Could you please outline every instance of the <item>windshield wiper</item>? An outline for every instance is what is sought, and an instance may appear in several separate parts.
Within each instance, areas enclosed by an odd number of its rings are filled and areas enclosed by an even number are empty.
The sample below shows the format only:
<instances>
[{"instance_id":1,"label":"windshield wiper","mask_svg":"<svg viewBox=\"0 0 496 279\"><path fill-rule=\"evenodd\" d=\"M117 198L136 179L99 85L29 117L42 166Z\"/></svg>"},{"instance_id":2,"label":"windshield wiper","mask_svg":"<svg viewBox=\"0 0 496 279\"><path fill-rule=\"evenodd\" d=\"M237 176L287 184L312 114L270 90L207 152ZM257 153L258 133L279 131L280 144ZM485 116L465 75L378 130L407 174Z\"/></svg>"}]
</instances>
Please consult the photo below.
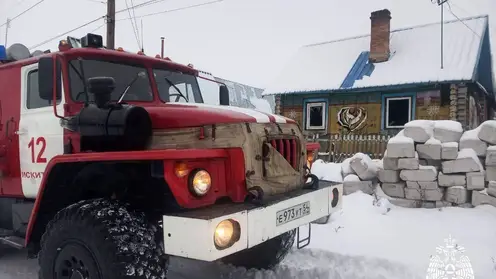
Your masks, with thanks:
<instances>
[{"instance_id":1,"label":"windshield wiper","mask_svg":"<svg viewBox=\"0 0 496 279\"><path fill-rule=\"evenodd\" d=\"M183 94L178 87L174 84L166 77L163 78L169 83L170 87L171 86L179 93L175 94L178 95L186 100L186 102L190 102L189 101ZM175 95L173 94L168 94L171 95Z\"/></svg>"},{"instance_id":2,"label":"windshield wiper","mask_svg":"<svg viewBox=\"0 0 496 279\"><path fill-rule=\"evenodd\" d=\"M76 96L76 102L79 98L80 94L85 94L86 102L87 104L89 101L89 97L88 93L87 84L85 77L83 65L83 59L80 57L77 58L77 59L79 63L79 67L81 72L79 72L77 68L74 66L72 62L68 64L73 68L73 69L75 72L79 77L80 78L83 85L83 91L78 93Z\"/></svg>"},{"instance_id":3,"label":"windshield wiper","mask_svg":"<svg viewBox=\"0 0 496 279\"><path fill-rule=\"evenodd\" d=\"M126 87L122 93L121 93L117 102L118 103L120 103L123 99L128 91L135 82L141 77L145 77L145 73L141 71L136 74L136 75Z\"/></svg>"}]
</instances>

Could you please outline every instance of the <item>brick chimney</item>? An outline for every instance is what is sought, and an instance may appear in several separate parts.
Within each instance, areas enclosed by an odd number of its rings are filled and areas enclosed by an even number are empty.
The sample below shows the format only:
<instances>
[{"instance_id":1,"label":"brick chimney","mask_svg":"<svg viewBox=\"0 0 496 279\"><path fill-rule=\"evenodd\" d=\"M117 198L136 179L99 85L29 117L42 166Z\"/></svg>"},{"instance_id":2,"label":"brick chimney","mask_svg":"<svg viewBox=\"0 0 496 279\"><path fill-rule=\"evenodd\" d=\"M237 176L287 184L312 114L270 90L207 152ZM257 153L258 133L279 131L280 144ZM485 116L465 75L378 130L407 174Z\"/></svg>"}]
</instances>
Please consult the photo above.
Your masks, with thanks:
<instances>
[{"instance_id":1,"label":"brick chimney","mask_svg":"<svg viewBox=\"0 0 496 279\"><path fill-rule=\"evenodd\" d=\"M370 50L369 61L373 63L378 63L387 61L389 59L390 49L390 28L391 14L388 9L383 9L371 13L371 33Z\"/></svg>"}]
</instances>

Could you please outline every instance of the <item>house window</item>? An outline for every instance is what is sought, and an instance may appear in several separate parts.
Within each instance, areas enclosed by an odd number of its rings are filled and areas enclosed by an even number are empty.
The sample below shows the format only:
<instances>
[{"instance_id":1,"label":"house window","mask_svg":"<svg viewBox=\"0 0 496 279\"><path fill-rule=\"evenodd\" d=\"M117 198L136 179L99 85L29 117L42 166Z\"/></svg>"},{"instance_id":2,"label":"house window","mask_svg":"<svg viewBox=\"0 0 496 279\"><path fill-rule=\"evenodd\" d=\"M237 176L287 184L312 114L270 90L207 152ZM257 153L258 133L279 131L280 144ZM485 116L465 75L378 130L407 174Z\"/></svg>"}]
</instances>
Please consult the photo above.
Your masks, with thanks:
<instances>
[{"instance_id":1,"label":"house window","mask_svg":"<svg viewBox=\"0 0 496 279\"><path fill-rule=\"evenodd\" d=\"M403 128L404 125L411 120L412 116L412 97L386 97L385 122L385 128Z\"/></svg>"},{"instance_id":2,"label":"house window","mask_svg":"<svg viewBox=\"0 0 496 279\"><path fill-rule=\"evenodd\" d=\"M306 103L306 130L325 130L326 126L326 112L327 106L326 102L310 102Z\"/></svg>"}]
</instances>

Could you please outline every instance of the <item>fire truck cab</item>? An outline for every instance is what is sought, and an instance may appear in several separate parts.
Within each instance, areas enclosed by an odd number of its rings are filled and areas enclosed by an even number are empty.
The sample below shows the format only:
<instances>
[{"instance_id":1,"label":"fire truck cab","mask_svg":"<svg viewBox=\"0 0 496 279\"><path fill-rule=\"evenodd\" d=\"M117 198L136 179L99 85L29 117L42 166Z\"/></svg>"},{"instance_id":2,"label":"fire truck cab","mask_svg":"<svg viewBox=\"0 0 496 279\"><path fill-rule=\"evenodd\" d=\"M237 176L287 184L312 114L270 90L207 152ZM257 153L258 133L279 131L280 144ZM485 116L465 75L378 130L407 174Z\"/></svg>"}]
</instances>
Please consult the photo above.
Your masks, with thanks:
<instances>
[{"instance_id":1,"label":"fire truck cab","mask_svg":"<svg viewBox=\"0 0 496 279\"><path fill-rule=\"evenodd\" d=\"M75 278L166 278L169 255L207 261L219 261L249 268L271 268L280 262L296 242L299 248L309 243L311 237L300 237L298 228L330 215L341 208L342 185L319 180L309 172L318 144L306 142L301 130L296 122L283 116L230 106L227 88L222 84L218 85L220 106L204 104L198 82L198 70L165 59L104 48L101 35L89 34L79 40L70 37L60 42L58 52L31 52L19 43L0 50L0 242L21 248L27 247L31 257L38 257L41 279Z\"/></svg>"}]
</instances>

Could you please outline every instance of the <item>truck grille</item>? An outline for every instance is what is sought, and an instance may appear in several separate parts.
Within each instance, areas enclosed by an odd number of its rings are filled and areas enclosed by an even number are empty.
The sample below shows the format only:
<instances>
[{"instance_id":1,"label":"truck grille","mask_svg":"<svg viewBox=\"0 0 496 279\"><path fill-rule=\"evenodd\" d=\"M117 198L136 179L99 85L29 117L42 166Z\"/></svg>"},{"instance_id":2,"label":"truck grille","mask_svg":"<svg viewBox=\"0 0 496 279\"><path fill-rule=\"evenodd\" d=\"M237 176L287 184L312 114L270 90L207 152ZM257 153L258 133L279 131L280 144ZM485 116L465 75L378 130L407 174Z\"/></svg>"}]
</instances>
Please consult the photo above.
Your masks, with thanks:
<instances>
[{"instance_id":1,"label":"truck grille","mask_svg":"<svg viewBox=\"0 0 496 279\"><path fill-rule=\"evenodd\" d=\"M272 139L274 140L270 140L270 144L290 163L292 167L296 170L298 169L298 144L297 139Z\"/></svg>"}]
</instances>

